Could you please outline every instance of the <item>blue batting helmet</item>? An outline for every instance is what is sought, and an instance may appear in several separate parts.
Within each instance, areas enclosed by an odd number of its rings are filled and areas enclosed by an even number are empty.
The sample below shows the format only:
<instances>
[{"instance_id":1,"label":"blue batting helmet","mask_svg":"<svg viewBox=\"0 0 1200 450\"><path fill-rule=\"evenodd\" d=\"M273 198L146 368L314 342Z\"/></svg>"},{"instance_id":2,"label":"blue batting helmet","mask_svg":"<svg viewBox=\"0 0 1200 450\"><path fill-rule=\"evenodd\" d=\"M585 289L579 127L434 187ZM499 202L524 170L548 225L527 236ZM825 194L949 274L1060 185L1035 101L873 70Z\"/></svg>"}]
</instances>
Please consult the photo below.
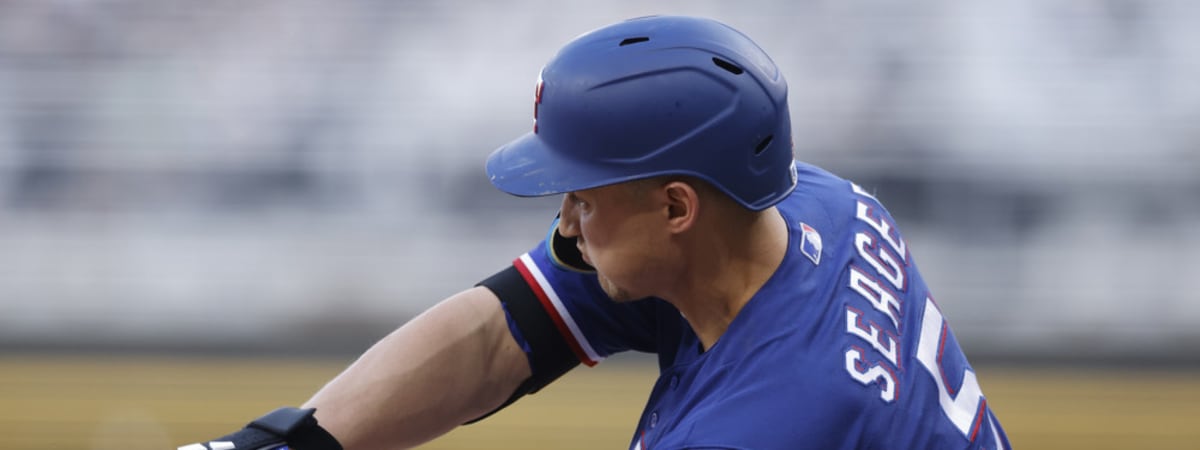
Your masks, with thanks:
<instances>
[{"instance_id":1,"label":"blue batting helmet","mask_svg":"<svg viewBox=\"0 0 1200 450\"><path fill-rule=\"evenodd\" d=\"M790 194L796 184L785 79L768 55L744 34L713 20L692 17L658 16L628 20L584 34L566 45L543 69L536 88L533 131L492 152L485 167L494 186L516 196L540 196L575 191L660 175L689 175L706 180L749 209L764 210Z\"/></svg>"}]
</instances>

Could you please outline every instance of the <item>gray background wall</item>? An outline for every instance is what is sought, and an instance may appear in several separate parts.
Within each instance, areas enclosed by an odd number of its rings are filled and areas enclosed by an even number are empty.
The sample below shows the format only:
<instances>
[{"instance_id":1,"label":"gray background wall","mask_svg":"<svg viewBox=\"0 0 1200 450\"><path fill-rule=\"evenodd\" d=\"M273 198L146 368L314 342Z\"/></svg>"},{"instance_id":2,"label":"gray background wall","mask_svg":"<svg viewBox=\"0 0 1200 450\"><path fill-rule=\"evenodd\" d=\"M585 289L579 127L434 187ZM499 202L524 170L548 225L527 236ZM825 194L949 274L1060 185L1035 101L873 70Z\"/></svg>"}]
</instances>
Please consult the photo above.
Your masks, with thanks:
<instances>
[{"instance_id":1,"label":"gray background wall","mask_svg":"<svg viewBox=\"0 0 1200 450\"><path fill-rule=\"evenodd\" d=\"M542 64L571 37L618 20L656 12L717 17L752 36L772 55L788 77L797 155L875 190L896 216L919 265L968 352L995 358L1200 362L1200 289L1200 233L1200 4L1181 0L795 1L535 2L438 1L246 2L4 0L0 2L0 348L356 351L438 300L499 269L542 237L558 199L517 200L494 191L483 174L483 160L492 149L530 128L532 85Z\"/></svg>"}]
</instances>

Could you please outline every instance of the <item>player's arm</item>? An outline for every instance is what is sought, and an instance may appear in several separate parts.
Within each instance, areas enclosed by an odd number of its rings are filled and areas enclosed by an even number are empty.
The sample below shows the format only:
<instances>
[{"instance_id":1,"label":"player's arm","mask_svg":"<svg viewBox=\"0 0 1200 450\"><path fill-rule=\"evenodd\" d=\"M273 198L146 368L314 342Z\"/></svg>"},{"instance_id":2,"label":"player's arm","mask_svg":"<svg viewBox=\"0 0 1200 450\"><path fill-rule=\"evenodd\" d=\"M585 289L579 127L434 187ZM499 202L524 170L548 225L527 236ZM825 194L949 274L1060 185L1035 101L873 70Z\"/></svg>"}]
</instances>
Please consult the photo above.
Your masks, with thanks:
<instances>
[{"instance_id":1,"label":"player's arm","mask_svg":"<svg viewBox=\"0 0 1200 450\"><path fill-rule=\"evenodd\" d=\"M412 447L445 433L457 426L493 411L529 391L531 372L529 360L509 330L506 314L493 286L472 288L449 297L377 342L344 371L324 386L301 408L281 408L255 420L241 430L214 440L183 446L179 450L251 450L289 448L294 450L387 449ZM488 280L515 278L510 268Z\"/></svg>"},{"instance_id":2,"label":"player's arm","mask_svg":"<svg viewBox=\"0 0 1200 450\"><path fill-rule=\"evenodd\" d=\"M375 344L354 363L320 390L304 407L316 409L316 419L347 449L395 448L414 446L446 433L455 427L497 409L531 373L527 358L510 333L503 308L495 293L485 287L475 287L452 296L412 320Z\"/></svg>"},{"instance_id":3,"label":"player's arm","mask_svg":"<svg viewBox=\"0 0 1200 450\"><path fill-rule=\"evenodd\" d=\"M555 288L530 277L533 271L521 257L506 268L480 282L479 286L449 297L376 343L307 402L304 409L280 408L248 424L244 429L216 440L184 446L181 450L235 449L240 450L275 449L285 442L291 450L305 450L393 448L413 446L434 438L461 424L480 419L529 393L536 392L584 361L545 305L545 290ZM565 289L558 298L580 299L602 294L593 277L581 269L557 269L545 261L554 276L549 278ZM591 314L612 315L614 311L592 309ZM552 252L535 251L534 256L550 258ZM540 277L548 273L536 270ZM592 308L600 304L584 303Z\"/></svg>"}]
</instances>

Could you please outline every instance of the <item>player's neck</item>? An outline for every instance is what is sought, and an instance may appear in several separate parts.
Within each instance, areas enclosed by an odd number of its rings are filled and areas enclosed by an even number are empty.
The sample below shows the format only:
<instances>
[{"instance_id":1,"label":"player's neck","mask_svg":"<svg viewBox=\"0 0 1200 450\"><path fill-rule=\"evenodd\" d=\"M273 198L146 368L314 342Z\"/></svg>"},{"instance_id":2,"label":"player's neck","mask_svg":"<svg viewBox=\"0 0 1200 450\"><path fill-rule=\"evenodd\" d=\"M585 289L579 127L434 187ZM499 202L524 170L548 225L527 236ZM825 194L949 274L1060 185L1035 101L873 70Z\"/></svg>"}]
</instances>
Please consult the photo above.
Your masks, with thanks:
<instances>
[{"instance_id":1,"label":"player's neck","mask_svg":"<svg viewBox=\"0 0 1200 450\"><path fill-rule=\"evenodd\" d=\"M730 229L714 229L704 241L695 243L687 256L688 263L680 274L672 292L662 297L678 308L700 340L704 350L711 348L720 338L743 308L775 272L783 260L788 240L786 223L776 208L771 208L749 223Z\"/></svg>"}]
</instances>

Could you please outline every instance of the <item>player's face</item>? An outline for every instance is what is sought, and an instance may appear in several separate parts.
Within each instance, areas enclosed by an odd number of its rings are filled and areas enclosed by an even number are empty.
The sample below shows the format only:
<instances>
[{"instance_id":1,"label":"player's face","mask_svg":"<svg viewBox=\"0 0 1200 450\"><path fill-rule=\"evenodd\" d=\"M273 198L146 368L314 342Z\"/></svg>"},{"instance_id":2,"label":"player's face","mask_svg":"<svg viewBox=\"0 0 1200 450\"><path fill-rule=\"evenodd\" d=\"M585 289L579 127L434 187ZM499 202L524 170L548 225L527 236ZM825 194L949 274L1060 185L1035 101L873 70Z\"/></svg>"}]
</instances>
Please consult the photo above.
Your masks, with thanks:
<instances>
[{"instance_id":1,"label":"player's face","mask_svg":"<svg viewBox=\"0 0 1200 450\"><path fill-rule=\"evenodd\" d=\"M564 194L558 233L566 237L575 237L584 260L596 268L601 287L615 302L628 301L655 295L655 280L661 279L662 269L670 265L666 243L669 238L659 224L662 213L630 186L620 184Z\"/></svg>"}]
</instances>

